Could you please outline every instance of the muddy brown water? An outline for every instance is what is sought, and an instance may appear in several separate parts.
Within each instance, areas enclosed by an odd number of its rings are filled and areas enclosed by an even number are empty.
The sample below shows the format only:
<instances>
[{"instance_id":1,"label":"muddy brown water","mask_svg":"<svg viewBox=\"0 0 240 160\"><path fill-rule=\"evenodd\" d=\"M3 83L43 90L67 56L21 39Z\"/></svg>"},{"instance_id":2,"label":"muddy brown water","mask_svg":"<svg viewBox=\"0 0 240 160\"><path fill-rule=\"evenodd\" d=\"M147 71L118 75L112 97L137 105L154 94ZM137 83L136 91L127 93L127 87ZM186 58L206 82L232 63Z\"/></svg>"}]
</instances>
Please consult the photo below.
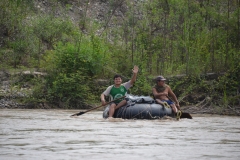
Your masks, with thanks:
<instances>
[{"instance_id":1,"label":"muddy brown water","mask_svg":"<svg viewBox=\"0 0 240 160\"><path fill-rule=\"evenodd\" d=\"M30 110L0 109L0 159L5 160L50 159L73 159L134 159L141 160L149 159L153 160L164 159L173 159L184 160L188 159L207 160L217 159L224 160L235 160L240 159L240 117L209 115L202 115L192 114L193 119L181 119L179 122L171 118L167 118L159 120L129 120L117 119L111 120L102 119L102 111L93 111L77 117L72 118L69 116L79 111L73 110Z\"/></svg>"}]
</instances>

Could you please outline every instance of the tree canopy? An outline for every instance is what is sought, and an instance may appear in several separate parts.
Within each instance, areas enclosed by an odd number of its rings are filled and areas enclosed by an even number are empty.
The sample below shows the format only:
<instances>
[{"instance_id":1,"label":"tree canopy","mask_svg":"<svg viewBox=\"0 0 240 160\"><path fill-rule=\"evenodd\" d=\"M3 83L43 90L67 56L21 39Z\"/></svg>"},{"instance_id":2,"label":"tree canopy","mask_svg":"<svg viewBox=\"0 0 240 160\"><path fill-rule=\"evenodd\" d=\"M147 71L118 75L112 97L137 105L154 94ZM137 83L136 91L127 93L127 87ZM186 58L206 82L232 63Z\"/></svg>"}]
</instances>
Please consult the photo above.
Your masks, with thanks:
<instances>
[{"instance_id":1,"label":"tree canopy","mask_svg":"<svg viewBox=\"0 0 240 160\"><path fill-rule=\"evenodd\" d=\"M47 0L44 4L30 0L0 0L0 54L1 68L5 69L12 68L36 68L48 73L47 81L41 82L45 89L38 96L55 102L63 101L72 106L80 101L96 99L101 89L93 87L94 79L111 79L115 73L121 73L126 80L131 77L131 68L135 65L139 65L140 71L136 85L132 92L136 94L150 94L151 83L148 81L157 75L173 76L181 74L197 77L207 73L225 73L225 79L230 76L232 87L231 91L239 87L239 79L240 57L240 0L227 0L223 1L215 0L143 0L139 1L111 0L107 1L87 0ZM102 8L95 10L93 4L99 4ZM228 73L234 75L233 79Z\"/></svg>"}]
</instances>

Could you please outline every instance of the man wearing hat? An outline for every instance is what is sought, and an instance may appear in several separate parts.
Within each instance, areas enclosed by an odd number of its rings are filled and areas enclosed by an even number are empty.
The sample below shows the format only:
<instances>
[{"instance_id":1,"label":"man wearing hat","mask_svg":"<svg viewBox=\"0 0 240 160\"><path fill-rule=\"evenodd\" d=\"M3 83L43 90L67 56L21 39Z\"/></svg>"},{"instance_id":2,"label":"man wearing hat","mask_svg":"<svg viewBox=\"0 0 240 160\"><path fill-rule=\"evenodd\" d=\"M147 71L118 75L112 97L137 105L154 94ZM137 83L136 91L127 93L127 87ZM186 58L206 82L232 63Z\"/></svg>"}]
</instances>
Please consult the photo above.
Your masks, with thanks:
<instances>
[{"instance_id":1,"label":"man wearing hat","mask_svg":"<svg viewBox=\"0 0 240 160\"><path fill-rule=\"evenodd\" d=\"M163 76L160 76L156 77L156 85L152 88L152 92L157 103L163 104L166 103L171 106L172 110L176 113L178 113L178 109L180 112L180 106L176 96L171 89L169 85L165 84L165 80L166 80ZM171 97L172 99L169 98Z\"/></svg>"}]
</instances>

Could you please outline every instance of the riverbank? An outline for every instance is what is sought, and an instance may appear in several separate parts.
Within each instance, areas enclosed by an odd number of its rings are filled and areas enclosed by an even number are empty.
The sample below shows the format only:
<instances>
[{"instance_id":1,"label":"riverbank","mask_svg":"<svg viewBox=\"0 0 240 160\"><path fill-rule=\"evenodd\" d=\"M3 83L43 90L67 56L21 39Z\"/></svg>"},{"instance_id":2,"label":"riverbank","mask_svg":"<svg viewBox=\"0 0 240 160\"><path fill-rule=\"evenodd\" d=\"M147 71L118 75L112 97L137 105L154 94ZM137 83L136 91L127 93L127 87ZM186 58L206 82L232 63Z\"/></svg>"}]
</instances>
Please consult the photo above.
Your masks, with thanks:
<instances>
[{"instance_id":1,"label":"riverbank","mask_svg":"<svg viewBox=\"0 0 240 160\"><path fill-rule=\"evenodd\" d=\"M234 108L230 106L225 107L215 106L211 105L213 106L203 106L205 105L199 106L194 105L191 105L187 106L182 106L181 108L183 112L186 112L192 114L214 114L221 115L236 116L240 116L240 106L235 106Z\"/></svg>"},{"instance_id":2,"label":"riverbank","mask_svg":"<svg viewBox=\"0 0 240 160\"><path fill-rule=\"evenodd\" d=\"M192 114L212 114L223 115L236 116L240 116L240 106L235 106L234 108L230 106L224 107L215 106L211 105L210 106L204 105L187 105L185 106L181 106L181 110L184 112L186 112ZM16 102L14 99L2 98L0 100L0 109L61 109L63 108L59 108L50 104L44 103L39 103L38 105L34 104L23 104ZM99 109L102 110L102 108ZM93 107L95 107L94 105Z\"/></svg>"},{"instance_id":3,"label":"riverbank","mask_svg":"<svg viewBox=\"0 0 240 160\"><path fill-rule=\"evenodd\" d=\"M38 79L44 78L46 75L46 73L39 72L32 70L33 71L27 70L23 71L16 71L12 73L8 71L0 71L0 109L70 109L68 108L64 108L64 104L58 105L45 101L36 99L31 96L34 89L34 85L29 82L29 79L37 78ZM227 115L240 116L240 104L232 106L229 104L221 105L217 105L221 103L214 103L217 101L216 98L211 98L209 94L201 91L198 89L190 94L180 99L180 103L182 111L192 114L212 114ZM97 101L96 104L88 104L80 109L87 109L101 105ZM217 79L216 75L209 74L207 78L208 81L205 83L211 83L212 80ZM220 102L220 97L217 97ZM76 107L71 109L77 109Z\"/></svg>"}]
</instances>

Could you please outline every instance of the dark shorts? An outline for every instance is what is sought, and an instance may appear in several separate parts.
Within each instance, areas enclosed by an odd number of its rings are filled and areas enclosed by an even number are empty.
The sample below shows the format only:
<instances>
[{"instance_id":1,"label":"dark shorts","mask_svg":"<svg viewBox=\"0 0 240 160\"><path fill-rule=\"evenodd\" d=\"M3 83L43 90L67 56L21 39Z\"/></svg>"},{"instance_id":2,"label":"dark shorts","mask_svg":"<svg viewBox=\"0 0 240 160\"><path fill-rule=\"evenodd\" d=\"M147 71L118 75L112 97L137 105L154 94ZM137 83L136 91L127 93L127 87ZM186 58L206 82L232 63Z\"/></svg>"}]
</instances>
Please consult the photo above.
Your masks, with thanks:
<instances>
[{"instance_id":1,"label":"dark shorts","mask_svg":"<svg viewBox=\"0 0 240 160\"><path fill-rule=\"evenodd\" d=\"M115 104L117 106L119 103L112 102L108 104L111 106L113 104Z\"/></svg>"},{"instance_id":2,"label":"dark shorts","mask_svg":"<svg viewBox=\"0 0 240 160\"><path fill-rule=\"evenodd\" d=\"M130 99L127 98L126 98L122 99L122 100L118 102L111 102L110 105L112 104L116 104L117 105L122 101L124 100L128 101Z\"/></svg>"},{"instance_id":3,"label":"dark shorts","mask_svg":"<svg viewBox=\"0 0 240 160\"><path fill-rule=\"evenodd\" d=\"M169 100L160 100L163 102L166 102L170 105L175 103Z\"/></svg>"}]
</instances>

